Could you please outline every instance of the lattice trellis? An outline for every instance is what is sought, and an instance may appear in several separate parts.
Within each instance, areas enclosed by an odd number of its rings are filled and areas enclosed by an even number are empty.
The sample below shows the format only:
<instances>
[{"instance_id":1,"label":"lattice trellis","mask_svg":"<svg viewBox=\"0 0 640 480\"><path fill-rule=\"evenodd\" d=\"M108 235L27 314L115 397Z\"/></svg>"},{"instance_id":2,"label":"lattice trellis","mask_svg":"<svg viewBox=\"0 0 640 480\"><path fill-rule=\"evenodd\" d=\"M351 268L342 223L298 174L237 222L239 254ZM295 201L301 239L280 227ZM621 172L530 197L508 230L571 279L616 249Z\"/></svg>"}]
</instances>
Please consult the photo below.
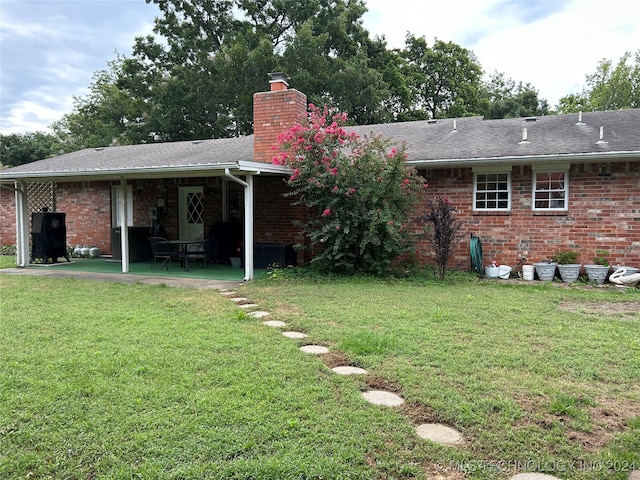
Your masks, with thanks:
<instances>
[{"instance_id":1,"label":"lattice trellis","mask_svg":"<svg viewBox=\"0 0 640 480\"><path fill-rule=\"evenodd\" d=\"M29 232L32 230L31 215L34 212L40 212L46 208L47 210L52 212L56 210L56 186L55 182L32 182L27 185L27 209ZM32 242L31 235L29 235L29 251L31 251Z\"/></svg>"}]
</instances>

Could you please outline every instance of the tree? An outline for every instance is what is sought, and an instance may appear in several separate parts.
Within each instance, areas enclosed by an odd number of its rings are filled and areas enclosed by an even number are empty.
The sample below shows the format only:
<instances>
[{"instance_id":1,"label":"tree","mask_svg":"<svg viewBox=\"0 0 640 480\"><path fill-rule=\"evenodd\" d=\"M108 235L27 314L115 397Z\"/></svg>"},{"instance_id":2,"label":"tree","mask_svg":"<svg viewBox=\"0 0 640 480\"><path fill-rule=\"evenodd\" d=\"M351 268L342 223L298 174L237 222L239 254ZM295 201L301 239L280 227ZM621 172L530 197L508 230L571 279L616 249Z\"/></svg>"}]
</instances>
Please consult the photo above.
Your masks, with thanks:
<instances>
[{"instance_id":1,"label":"tree","mask_svg":"<svg viewBox=\"0 0 640 480\"><path fill-rule=\"evenodd\" d=\"M145 128L144 116L144 105L135 99L118 85L118 80L122 72L124 57L118 56L115 60L108 62L108 69L98 71L94 73L91 84L89 88L90 92L86 97L74 97L74 107L72 112L63 116L61 120L53 123L52 128L63 144L65 151L72 151L84 148L100 147L115 144L134 144L143 143L148 140L148 132Z\"/></svg>"},{"instance_id":2,"label":"tree","mask_svg":"<svg viewBox=\"0 0 640 480\"><path fill-rule=\"evenodd\" d=\"M124 62L123 71L117 84L145 106L145 121L150 134L162 141L242 135L252 133L252 94L267 87L266 72L283 70L296 79L296 87L305 92L312 101L334 104L346 110L360 124L379 120L387 89L381 75L370 64L371 42L360 18L366 10L363 0L314 0L303 2L296 0L147 0L157 4L164 15L156 19L154 35L136 39L132 57Z\"/></svg>"},{"instance_id":3,"label":"tree","mask_svg":"<svg viewBox=\"0 0 640 480\"><path fill-rule=\"evenodd\" d=\"M57 153L59 148L59 142L57 137L53 135L40 132L30 132L23 134L10 134L6 135L0 134L0 157L2 167L12 167L51 157Z\"/></svg>"},{"instance_id":4,"label":"tree","mask_svg":"<svg viewBox=\"0 0 640 480\"><path fill-rule=\"evenodd\" d=\"M486 98L486 105L483 112L486 119L498 119L546 115L549 114L549 106L546 100L538 98L538 91L530 84L516 83L512 78L505 78L504 73L495 72L490 78L484 87Z\"/></svg>"},{"instance_id":5,"label":"tree","mask_svg":"<svg viewBox=\"0 0 640 480\"><path fill-rule=\"evenodd\" d=\"M640 49L632 56L631 52L626 52L614 66L612 60L604 59L599 62L595 72L586 76L586 86L582 93L569 95L560 99L559 108L559 113L573 113L579 111L595 111L614 110L628 108L640 108Z\"/></svg>"},{"instance_id":6,"label":"tree","mask_svg":"<svg viewBox=\"0 0 640 480\"><path fill-rule=\"evenodd\" d=\"M290 166L293 172L288 182L292 189L289 195L295 198L295 203L307 206L309 213L303 229L315 251L313 262L325 269L341 273L365 272L379 274L387 269L394 258L410 250L413 238L409 226L409 214L426 184L413 168L407 165L404 146L392 147L391 142L380 137L364 138L346 132L342 127L348 118L344 113L331 114L327 108L322 109L311 105L309 123L294 126L277 139L284 151L275 163Z\"/></svg>"},{"instance_id":7,"label":"tree","mask_svg":"<svg viewBox=\"0 0 640 480\"><path fill-rule=\"evenodd\" d=\"M472 52L452 42L435 41L433 47L429 47L424 37L417 38L408 33L405 44L405 48L401 53L406 62L404 69L412 95L412 109L425 112L429 118L461 117L478 113L481 87L482 69Z\"/></svg>"}]
</instances>

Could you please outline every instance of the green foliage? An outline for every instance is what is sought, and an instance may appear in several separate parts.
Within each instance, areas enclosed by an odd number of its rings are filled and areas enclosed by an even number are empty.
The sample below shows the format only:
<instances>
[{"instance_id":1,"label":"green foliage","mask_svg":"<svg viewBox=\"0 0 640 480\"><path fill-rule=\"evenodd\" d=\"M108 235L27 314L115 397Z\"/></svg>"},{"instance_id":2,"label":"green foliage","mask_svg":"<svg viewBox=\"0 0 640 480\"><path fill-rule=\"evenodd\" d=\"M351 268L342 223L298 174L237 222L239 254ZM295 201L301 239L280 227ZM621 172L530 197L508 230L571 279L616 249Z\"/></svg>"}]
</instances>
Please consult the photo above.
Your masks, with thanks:
<instances>
[{"instance_id":1,"label":"green foliage","mask_svg":"<svg viewBox=\"0 0 640 480\"><path fill-rule=\"evenodd\" d=\"M586 86L580 94L571 94L561 98L558 110L561 113L569 113L581 111L596 111L615 110L629 108L640 108L640 49L632 56L631 52L626 52L615 65L610 59L604 59L599 62L594 73L586 76Z\"/></svg>"},{"instance_id":2,"label":"green foliage","mask_svg":"<svg viewBox=\"0 0 640 480\"><path fill-rule=\"evenodd\" d=\"M594 264L605 266L609 266L608 255L609 257L609 252L603 249L599 249L595 251L595 257L593 258Z\"/></svg>"},{"instance_id":3,"label":"green foliage","mask_svg":"<svg viewBox=\"0 0 640 480\"><path fill-rule=\"evenodd\" d=\"M58 138L54 135L38 132L33 133L0 135L0 166L5 167L12 167L47 158L55 155L60 147Z\"/></svg>"},{"instance_id":4,"label":"green foliage","mask_svg":"<svg viewBox=\"0 0 640 480\"><path fill-rule=\"evenodd\" d=\"M466 116L479 113L479 96L481 85L482 69L472 52L452 42L445 42L437 39L432 47L428 46L424 37L417 38L409 33L406 39L406 48L400 53L406 62L403 68L404 72L408 79L412 103L427 113L429 118L457 117Z\"/></svg>"},{"instance_id":5,"label":"green foliage","mask_svg":"<svg viewBox=\"0 0 640 480\"><path fill-rule=\"evenodd\" d=\"M530 84L516 83L513 79L505 78L504 74L495 72L490 78L489 82L485 84L486 106L483 112L485 119L496 119L535 116L545 115L549 114L548 101L538 98L538 91Z\"/></svg>"},{"instance_id":6,"label":"green foliage","mask_svg":"<svg viewBox=\"0 0 640 480\"><path fill-rule=\"evenodd\" d=\"M568 250L558 251L552 256L552 261L562 265L572 264L576 264L577 260L579 257L579 252Z\"/></svg>"},{"instance_id":7,"label":"green foliage","mask_svg":"<svg viewBox=\"0 0 640 480\"><path fill-rule=\"evenodd\" d=\"M330 114L329 110L310 105L310 117L307 123L293 127L279 137L279 143L285 151L274 162L292 167L293 172L288 182L292 189L290 196L296 197L295 203L308 207L309 215L303 227L313 249L314 261L329 271L383 273L394 258L409 251L413 238L409 227L409 212L418 199L418 195L426 185L413 168L407 166L404 146L392 148L391 143L377 136L363 139L352 133L348 134L342 127L348 117L343 113Z\"/></svg>"},{"instance_id":8,"label":"green foliage","mask_svg":"<svg viewBox=\"0 0 640 480\"><path fill-rule=\"evenodd\" d=\"M453 253L455 246L462 238L461 233L462 223L456 220L455 216L456 208L451 204L447 198L437 198L427 202L428 213L421 220L428 222L432 228L430 234L436 262L436 275L439 280L444 280L449 259Z\"/></svg>"}]
</instances>

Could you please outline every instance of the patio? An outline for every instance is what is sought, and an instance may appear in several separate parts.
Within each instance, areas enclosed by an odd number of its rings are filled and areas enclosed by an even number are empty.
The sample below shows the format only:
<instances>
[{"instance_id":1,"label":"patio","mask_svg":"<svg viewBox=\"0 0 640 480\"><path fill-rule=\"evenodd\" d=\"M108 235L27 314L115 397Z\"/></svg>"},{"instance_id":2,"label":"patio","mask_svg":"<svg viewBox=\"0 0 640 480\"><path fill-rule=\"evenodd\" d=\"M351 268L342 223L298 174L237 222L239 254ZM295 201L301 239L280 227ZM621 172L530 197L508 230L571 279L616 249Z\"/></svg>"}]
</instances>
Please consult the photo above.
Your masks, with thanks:
<instances>
[{"instance_id":1,"label":"patio","mask_svg":"<svg viewBox=\"0 0 640 480\"><path fill-rule=\"evenodd\" d=\"M128 274L147 277L198 279L216 281L232 281L243 282L244 269L233 267L229 264L210 264L206 270L201 264L192 262L188 271L184 270L177 261L172 263L170 272L157 265L154 273L151 261L145 262L133 262L129 264L129 270ZM52 271L123 275L121 262L112 260L108 257L101 257L97 258L72 258L70 263L63 259L57 263L45 264L30 264L26 269L44 269ZM267 269L255 269L253 278L263 278L267 276Z\"/></svg>"}]
</instances>

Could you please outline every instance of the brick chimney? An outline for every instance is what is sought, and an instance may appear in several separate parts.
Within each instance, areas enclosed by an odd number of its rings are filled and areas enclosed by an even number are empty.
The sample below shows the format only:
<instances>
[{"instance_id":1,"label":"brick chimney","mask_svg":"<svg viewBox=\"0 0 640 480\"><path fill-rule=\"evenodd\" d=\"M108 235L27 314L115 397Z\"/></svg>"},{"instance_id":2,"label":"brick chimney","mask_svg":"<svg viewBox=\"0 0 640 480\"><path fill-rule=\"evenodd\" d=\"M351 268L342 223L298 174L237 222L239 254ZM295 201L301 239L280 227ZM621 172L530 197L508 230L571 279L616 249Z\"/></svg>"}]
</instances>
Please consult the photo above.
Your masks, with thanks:
<instances>
[{"instance_id":1,"label":"brick chimney","mask_svg":"<svg viewBox=\"0 0 640 480\"><path fill-rule=\"evenodd\" d=\"M278 72L269 74L271 88L269 92L263 92L255 93L253 98L254 148L254 161L258 162L271 163L277 152L277 136L302 120L307 115L307 100L306 95L294 89L288 89L288 82L289 78L285 73Z\"/></svg>"}]
</instances>

